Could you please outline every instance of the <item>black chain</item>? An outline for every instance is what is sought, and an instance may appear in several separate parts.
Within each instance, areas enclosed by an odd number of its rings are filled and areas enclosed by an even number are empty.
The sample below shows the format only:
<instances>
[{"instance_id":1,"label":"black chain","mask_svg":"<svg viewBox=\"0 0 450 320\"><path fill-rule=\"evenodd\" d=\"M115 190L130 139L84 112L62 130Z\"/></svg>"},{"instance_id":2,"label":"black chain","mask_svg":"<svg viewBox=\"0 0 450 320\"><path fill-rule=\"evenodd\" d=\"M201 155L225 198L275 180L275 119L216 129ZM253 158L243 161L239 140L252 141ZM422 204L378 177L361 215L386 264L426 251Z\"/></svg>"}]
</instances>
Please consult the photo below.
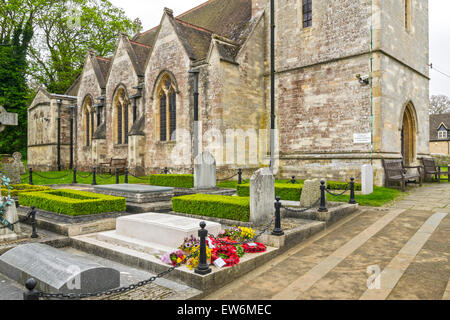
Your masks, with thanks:
<instances>
[{"instance_id":1,"label":"black chain","mask_svg":"<svg viewBox=\"0 0 450 320\"><path fill-rule=\"evenodd\" d=\"M151 176L147 177L142 177L144 178L138 177L136 176L131 173L128 174L135 178L140 180L147 181L151 178Z\"/></svg>"},{"instance_id":2,"label":"black chain","mask_svg":"<svg viewBox=\"0 0 450 320\"><path fill-rule=\"evenodd\" d=\"M44 179L53 180L60 180L67 177L72 174L74 173L70 172L67 174L63 176L59 177L47 177L43 176L36 172L33 172L33 174Z\"/></svg>"},{"instance_id":3,"label":"black chain","mask_svg":"<svg viewBox=\"0 0 450 320\"><path fill-rule=\"evenodd\" d=\"M326 190L327 193L335 197L341 196L348 192L350 189L350 184L348 184L345 190L346 191L341 192L343 193L337 194L333 193L327 189Z\"/></svg>"},{"instance_id":4,"label":"black chain","mask_svg":"<svg viewBox=\"0 0 450 320\"><path fill-rule=\"evenodd\" d=\"M282 205L281 207L285 209L287 211L294 213L302 213L314 208L315 207L319 204L321 199L320 198L308 208L300 209L294 209L287 207L286 207Z\"/></svg>"},{"instance_id":5,"label":"black chain","mask_svg":"<svg viewBox=\"0 0 450 320\"><path fill-rule=\"evenodd\" d=\"M81 178L86 179L90 177L91 175L92 177L92 173L89 173L89 175L85 176L82 175L77 172L77 176Z\"/></svg>"},{"instance_id":6,"label":"black chain","mask_svg":"<svg viewBox=\"0 0 450 320\"><path fill-rule=\"evenodd\" d=\"M233 245L233 246L245 244L254 242L256 240L260 237L270 228L274 221L274 218L273 218L270 223L255 236L251 239L249 239L239 242L229 242L224 240L218 239L213 235L211 234L210 233L209 237L212 238L218 242L223 245Z\"/></svg>"},{"instance_id":7,"label":"black chain","mask_svg":"<svg viewBox=\"0 0 450 320\"><path fill-rule=\"evenodd\" d=\"M108 290L95 293L85 293L77 294L71 293L67 294L61 293L55 294L51 294L42 292L38 292L38 296L42 298L59 299L70 299L70 300L87 298L104 296L108 296L116 294L121 294L144 286L150 283L155 281L159 278L161 278L167 275L179 267L186 261L192 257L199 249L198 249L192 253L184 259L179 263L172 267L148 279L125 287L121 287L117 289Z\"/></svg>"},{"instance_id":8,"label":"black chain","mask_svg":"<svg viewBox=\"0 0 450 320\"><path fill-rule=\"evenodd\" d=\"M216 180L220 182L230 180L239 175L239 173L236 173L236 174L228 178L222 179L218 179Z\"/></svg>"},{"instance_id":9,"label":"black chain","mask_svg":"<svg viewBox=\"0 0 450 320\"><path fill-rule=\"evenodd\" d=\"M101 175L97 174L96 176L101 179L104 180L110 180L110 179L115 177L115 175L111 175L108 177L102 177Z\"/></svg>"}]
</instances>

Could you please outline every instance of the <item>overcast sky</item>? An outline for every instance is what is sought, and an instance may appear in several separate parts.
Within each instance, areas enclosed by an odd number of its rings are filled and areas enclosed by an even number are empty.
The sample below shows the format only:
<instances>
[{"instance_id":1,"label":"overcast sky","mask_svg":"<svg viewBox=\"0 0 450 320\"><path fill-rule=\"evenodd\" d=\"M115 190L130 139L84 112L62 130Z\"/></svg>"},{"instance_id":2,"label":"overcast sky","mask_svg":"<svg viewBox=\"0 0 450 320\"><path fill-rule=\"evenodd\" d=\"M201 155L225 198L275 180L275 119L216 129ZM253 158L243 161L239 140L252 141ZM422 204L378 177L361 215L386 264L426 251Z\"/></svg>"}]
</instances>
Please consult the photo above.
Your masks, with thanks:
<instances>
[{"instance_id":1,"label":"overcast sky","mask_svg":"<svg viewBox=\"0 0 450 320\"><path fill-rule=\"evenodd\" d=\"M450 11L450 0L429 0L430 12L430 61L436 69L431 71L431 95L444 94L450 96L450 20L448 15ZM128 16L132 19L139 17L143 24L145 30L146 30L158 25L162 16L164 6L174 10L174 14L178 15L206 1L207 0L109 0L115 5L124 9ZM438 70L447 74L446 76L438 72ZM389 0L393 2L398 0Z\"/></svg>"}]
</instances>

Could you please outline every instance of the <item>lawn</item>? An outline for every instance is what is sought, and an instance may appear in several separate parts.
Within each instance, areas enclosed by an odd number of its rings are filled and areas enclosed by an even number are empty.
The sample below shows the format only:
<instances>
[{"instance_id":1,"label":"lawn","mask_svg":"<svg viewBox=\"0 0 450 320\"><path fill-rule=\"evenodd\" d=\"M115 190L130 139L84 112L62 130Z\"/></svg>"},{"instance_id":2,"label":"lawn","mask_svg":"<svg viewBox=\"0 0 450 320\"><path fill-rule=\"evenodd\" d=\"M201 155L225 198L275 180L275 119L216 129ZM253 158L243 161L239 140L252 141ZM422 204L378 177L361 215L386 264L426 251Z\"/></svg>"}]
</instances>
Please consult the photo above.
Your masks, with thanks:
<instances>
[{"instance_id":1,"label":"lawn","mask_svg":"<svg viewBox=\"0 0 450 320\"><path fill-rule=\"evenodd\" d=\"M33 173L33 185L52 185L71 184L73 181L73 173L69 170L58 172L43 172ZM115 175L111 176L107 174L97 174L96 178L98 186L99 185L115 184L116 180ZM82 184L92 184L92 174L87 178L82 178L81 176L87 177L90 173L78 173L77 178L77 183ZM128 183L133 184L148 184L149 179L144 180L138 179L130 175L128 177ZM29 174L27 173L22 176L22 183L28 183L28 178ZM125 178L122 174L120 177L120 183L125 183ZM37 175L45 177L43 178Z\"/></svg>"},{"instance_id":2,"label":"lawn","mask_svg":"<svg viewBox=\"0 0 450 320\"><path fill-rule=\"evenodd\" d=\"M355 195L355 199L359 205L364 206L380 207L390 202L395 199L400 195L403 194L400 190L396 189L381 187L374 187L374 192L369 195ZM349 193L341 196L335 197L327 194L327 201L336 202L349 202Z\"/></svg>"}]
</instances>

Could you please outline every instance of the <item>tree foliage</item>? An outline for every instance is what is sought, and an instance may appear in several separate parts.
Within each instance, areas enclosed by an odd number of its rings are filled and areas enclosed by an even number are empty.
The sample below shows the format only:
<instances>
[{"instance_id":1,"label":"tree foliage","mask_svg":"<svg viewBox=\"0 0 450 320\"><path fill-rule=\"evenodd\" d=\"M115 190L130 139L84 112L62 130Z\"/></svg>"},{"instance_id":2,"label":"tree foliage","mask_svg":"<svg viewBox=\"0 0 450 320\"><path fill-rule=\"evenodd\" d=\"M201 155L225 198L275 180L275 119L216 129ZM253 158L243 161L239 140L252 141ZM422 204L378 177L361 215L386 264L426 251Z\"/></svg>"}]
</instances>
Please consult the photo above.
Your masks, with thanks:
<instances>
[{"instance_id":1,"label":"tree foliage","mask_svg":"<svg viewBox=\"0 0 450 320\"><path fill-rule=\"evenodd\" d=\"M58 1L54 0L48 9L40 12L37 22L36 33L31 51L31 77L38 83L46 86L48 91L61 94L65 92L81 73L88 49L92 49L102 56L107 56L114 52L117 38L120 32L130 34L140 31L140 27L127 18L123 10L115 7L107 0L84 0Z\"/></svg>"},{"instance_id":2,"label":"tree foliage","mask_svg":"<svg viewBox=\"0 0 450 320\"><path fill-rule=\"evenodd\" d=\"M448 96L442 95L434 95L431 97L430 106L430 114L439 114L446 113L450 112L450 99Z\"/></svg>"},{"instance_id":3,"label":"tree foliage","mask_svg":"<svg viewBox=\"0 0 450 320\"><path fill-rule=\"evenodd\" d=\"M42 7L43 1L3 0L0 9L0 105L4 106L8 112L14 113L18 113L19 123L19 127L8 127L1 133L0 140L0 153L10 153L18 151L26 154L27 140L27 103L29 102L30 92L28 88L26 76L27 72L27 56L33 35L33 24L36 18L36 14Z\"/></svg>"}]
</instances>

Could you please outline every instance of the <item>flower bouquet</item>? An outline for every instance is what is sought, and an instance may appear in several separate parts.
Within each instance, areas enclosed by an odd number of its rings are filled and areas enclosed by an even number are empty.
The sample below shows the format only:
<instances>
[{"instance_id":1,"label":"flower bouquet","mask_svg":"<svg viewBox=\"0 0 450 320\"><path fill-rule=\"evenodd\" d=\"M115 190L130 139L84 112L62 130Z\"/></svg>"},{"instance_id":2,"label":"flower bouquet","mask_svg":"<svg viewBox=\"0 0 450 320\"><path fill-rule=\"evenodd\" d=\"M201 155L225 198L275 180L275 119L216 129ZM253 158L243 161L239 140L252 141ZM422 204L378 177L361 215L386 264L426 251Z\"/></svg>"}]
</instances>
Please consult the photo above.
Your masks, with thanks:
<instances>
[{"instance_id":1,"label":"flower bouquet","mask_svg":"<svg viewBox=\"0 0 450 320\"><path fill-rule=\"evenodd\" d=\"M225 266L227 267L231 267L239 263L240 259L237 253L236 247L232 245L222 245L218 244L218 246L212 250L212 258L211 260L214 264L214 261L220 258L222 258L226 264Z\"/></svg>"},{"instance_id":2,"label":"flower bouquet","mask_svg":"<svg viewBox=\"0 0 450 320\"><path fill-rule=\"evenodd\" d=\"M265 252L267 249L265 245L261 243L256 242L252 244L247 243L243 244L242 247L246 253L258 253Z\"/></svg>"},{"instance_id":3,"label":"flower bouquet","mask_svg":"<svg viewBox=\"0 0 450 320\"><path fill-rule=\"evenodd\" d=\"M190 255L193 251L194 253L194 248L199 246L200 242L200 240L191 235L191 237L189 238L185 238L183 244L177 249L179 249L186 255Z\"/></svg>"},{"instance_id":4,"label":"flower bouquet","mask_svg":"<svg viewBox=\"0 0 450 320\"><path fill-rule=\"evenodd\" d=\"M169 264L173 266L184 263L187 257L186 256L183 252L182 250L178 250L178 251L170 253L164 254L166 255L161 256L161 261L167 264Z\"/></svg>"}]
</instances>

